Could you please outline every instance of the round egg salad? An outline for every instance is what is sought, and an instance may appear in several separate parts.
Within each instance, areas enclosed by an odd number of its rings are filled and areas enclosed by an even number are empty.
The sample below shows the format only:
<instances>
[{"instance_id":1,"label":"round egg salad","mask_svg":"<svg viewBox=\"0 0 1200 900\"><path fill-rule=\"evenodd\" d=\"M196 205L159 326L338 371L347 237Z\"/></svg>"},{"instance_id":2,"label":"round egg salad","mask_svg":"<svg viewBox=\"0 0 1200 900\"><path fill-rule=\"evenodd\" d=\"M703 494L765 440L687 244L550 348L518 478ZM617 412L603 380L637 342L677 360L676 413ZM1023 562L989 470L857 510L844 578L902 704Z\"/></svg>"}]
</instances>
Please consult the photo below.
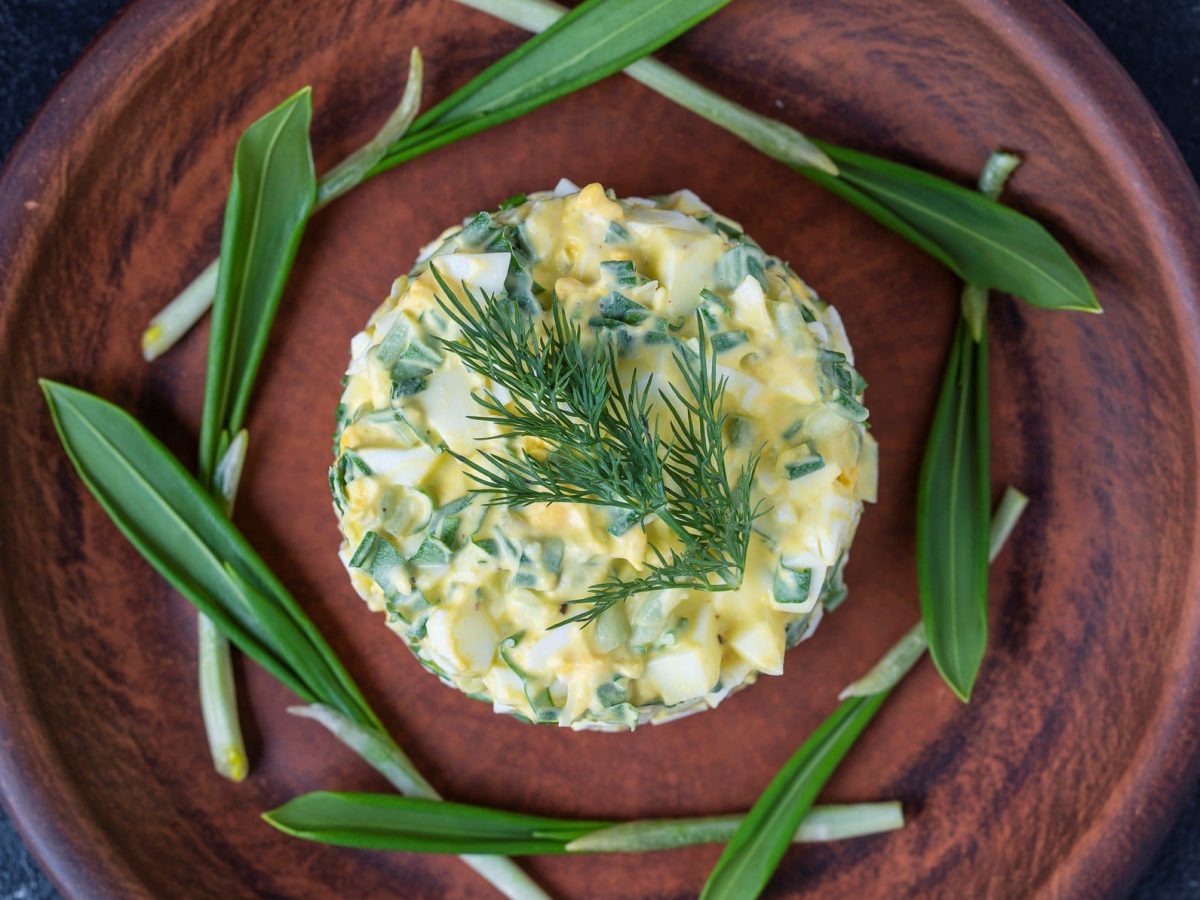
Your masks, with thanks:
<instances>
[{"instance_id":1,"label":"round egg salad","mask_svg":"<svg viewBox=\"0 0 1200 900\"><path fill-rule=\"evenodd\" d=\"M520 719L581 729L624 730L710 708L762 674L781 675L785 651L813 633L822 616L845 598L843 572L864 501L875 501L878 456L861 397L865 389L840 317L781 260L765 253L737 223L715 212L688 189L661 197L620 199L597 183L580 189L564 179L554 191L515 196L493 213L481 212L432 241L353 341L338 416L330 484L343 539L340 553L356 590L441 681ZM635 593L589 622L561 625L595 584L612 577L636 577L672 548L673 535L660 520L593 503L561 502L506 505L481 490L469 464L493 455L546 452L533 437L508 437L477 399L489 392L503 405L512 396L447 346L460 333L431 265L448 286L487 303L511 303L541 323L558 307L589 346L610 340L620 379L649 379L653 397L678 386L678 356L706 335L714 370L724 380L722 445L732 473L756 453L750 489L758 513L747 541L740 587L725 590L667 589ZM670 416L648 419L665 435Z\"/></svg>"}]
</instances>

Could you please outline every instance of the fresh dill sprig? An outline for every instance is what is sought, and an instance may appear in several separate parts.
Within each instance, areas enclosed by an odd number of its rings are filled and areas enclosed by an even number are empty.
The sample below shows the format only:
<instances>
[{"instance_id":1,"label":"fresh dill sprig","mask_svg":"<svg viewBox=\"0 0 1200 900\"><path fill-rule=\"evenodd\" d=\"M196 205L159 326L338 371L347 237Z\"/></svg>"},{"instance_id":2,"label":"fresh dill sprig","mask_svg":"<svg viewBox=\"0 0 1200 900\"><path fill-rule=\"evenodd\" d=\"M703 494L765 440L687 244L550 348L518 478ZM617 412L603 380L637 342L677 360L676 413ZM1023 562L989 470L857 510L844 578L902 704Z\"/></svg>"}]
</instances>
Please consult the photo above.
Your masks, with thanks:
<instances>
[{"instance_id":1,"label":"fresh dill sprig","mask_svg":"<svg viewBox=\"0 0 1200 900\"><path fill-rule=\"evenodd\" d=\"M493 388L473 396L487 415L472 417L497 424L507 437L533 437L553 448L545 456L522 450L512 456L483 452L483 463L458 455L494 505L519 506L551 502L584 503L630 510L640 518L665 512L667 498L663 483L662 446L650 412L650 387L636 388L636 372L626 387L621 384L612 347L606 343L589 353L583 346L579 326L568 321L557 302L552 306L550 322L538 330L534 319L507 297L482 303L467 289L465 301L446 283L434 266L430 267L445 296L438 301L460 330L460 340L442 342L447 349L458 354L465 365L505 389L512 398L501 398Z\"/></svg>"},{"instance_id":2,"label":"fresh dill sprig","mask_svg":"<svg viewBox=\"0 0 1200 900\"><path fill-rule=\"evenodd\" d=\"M485 376L511 396L501 397L495 387L473 395L485 414L472 417L499 426L503 438L535 437L545 451L482 452L477 460L455 453L492 504L518 507L555 502L581 503L629 511L642 523L655 516L678 538L681 546L665 553L651 544L656 560L642 576L628 580L613 576L593 586L587 596L567 603L588 605L588 609L557 624L588 623L610 607L638 593L665 589L732 590L741 585L753 522L762 511L750 499L757 454L731 480L726 465L723 433L727 415L723 410L726 382L718 373L702 319L698 318L698 349L677 348L673 356L688 393L673 385L653 397L651 380L640 381L636 371L623 381L612 342L601 337L591 349L584 346L580 326L570 321L557 301L551 304L549 321L539 325L519 305L503 296L480 299L464 286L462 297L430 266L443 295L437 301L460 329L458 340L441 342L470 369ZM654 399L667 409L670 441L660 437Z\"/></svg>"}]
</instances>

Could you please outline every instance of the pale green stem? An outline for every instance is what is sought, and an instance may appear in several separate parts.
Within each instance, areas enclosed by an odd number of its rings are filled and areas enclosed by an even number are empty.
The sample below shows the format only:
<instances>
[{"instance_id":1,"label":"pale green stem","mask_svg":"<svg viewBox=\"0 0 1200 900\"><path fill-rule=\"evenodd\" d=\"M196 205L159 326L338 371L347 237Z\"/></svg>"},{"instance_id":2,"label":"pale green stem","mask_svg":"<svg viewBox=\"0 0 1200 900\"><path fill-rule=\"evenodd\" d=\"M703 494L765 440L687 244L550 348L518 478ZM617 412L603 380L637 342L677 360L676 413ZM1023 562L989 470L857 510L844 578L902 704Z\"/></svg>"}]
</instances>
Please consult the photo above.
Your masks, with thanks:
<instances>
[{"instance_id":1,"label":"pale green stem","mask_svg":"<svg viewBox=\"0 0 1200 900\"><path fill-rule=\"evenodd\" d=\"M214 767L219 774L235 782L243 781L248 771L248 761L238 715L238 708L229 641L205 615L198 614L198 676L201 711ZM220 461L214 474L214 490L226 514L231 515L246 454L248 435L244 428L236 436Z\"/></svg>"},{"instance_id":2,"label":"pale green stem","mask_svg":"<svg viewBox=\"0 0 1200 900\"><path fill-rule=\"evenodd\" d=\"M990 154L980 175L977 184L978 190L990 199L997 200L1002 192L1009 177L1020 164L1022 159L1014 154L996 151ZM962 293L961 306L962 314L969 326L973 340L978 343L982 338L985 326L988 295L987 289L971 284L965 284Z\"/></svg>"},{"instance_id":3,"label":"pale green stem","mask_svg":"<svg viewBox=\"0 0 1200 900\"><path fill-rule=\"evenodd\" d=\"M236 689L233 674L229 642L206 616L199 614L197 621L199 692L202 715L214 768L222 776L235 782L242 782L248 773L248 762L238 716Z\"/></svg>"},{"instance_id":4,"label":"pale green stem","mask_svg":"<svg viewBox=\"0 0 1200 900\"><path fill-rule=\"evenodd\" d=\"M624 70L629 77L740 138L767 155L791 165L814 167L836 177L839 171L833 161L800 132L786 125L756 113L696 83L652 57L646 57L633 63ZM542 32L565 14L566 9L548 0L457 0L462 4L494 16L528 31Z\"/></svg>"},{"instance_id":5,"label":"pale green stem","mask_svg":"<svg viewBox=\"0 0 1200 900\"><path fill-rule=\"evenodd\" d=\"M923 622L918 622L887 653L867 674L843 689L838 700L854 697L868 696L888 690L900 681L928 647ZM1028 502L1028 498L1016 488L1008 486L991 520L989 536L989 563L993 562L1000 553Z\"/></svg>"},{"instance_id":6,"label":"pale green stem","mask_svg":"<svg viewBox=\"0 0 1200 900\"><path fill-rule=\"evenodd\" d=\"M995 560L1010 536L1013 529L1029 502L1029 498L1015 487L1007 486L991 522L989 534L989 563Z\"/></svg>"},{"instance_id":7,"label":"pale green stem","mask_svg":"<svg viewBox=\"0 0 1200 900\"><path fill-rule=\"evenodd\" d=\"M248 431L243 428L234 437L214 470L213 479L213 489L222 508L227 516L231 516L236 501L236 497L248 449Z\"/></svg>"},{"instance_id":8,"label":"pale green stem","mask_svg":"<svg viewBox=\"0 0 1200 900\"><path fill-rule=\"evenodd\" d=\"M419 111L423 82L423 61L418 48L414 47L410 54L410 64L405 90L400 102L373 138L324 175L318 182L315 213L362 182L366 174L382 157L389 147L405 134Z\"/></svg>"},{"instance_id":9,"label":"pale green stem","mask_svg":"<svg viewBox=\"0 0 1200 900\"><path fill-rule=\"evenodd\" d=\"M389 735L363 726L329 707L319 704L289 708L288 713L317 721L384 777L403 795L440 801L441 795L418 771L413 763ZM521 869L511 860L502 856L462 855L460 859L507 897L517 900L549 900L548 895Z\"/></svg>"},{"instance_id":10,"label":"pale green stem","mask_svg":"<svg viewBox=\"0 0 1200 900\"><path fill-rule=\"evenodd\" d=\"M399 104L373 138L329 171L318 182L315 212L361 183L365 175L383 155L387 148L405 133L419 109L423 79L423 62L417 47L411 51L408 78L403 96ZM172 347L212 306L218 279L218 260L214 260L174 299L151 319L141 338L143 357L151 362Z\"/></svg>"},{"instance_id":11,"label":"pale green stem","mask_svg":"<svg viewBox=\"0 0 1200 900\"><path fill-rule=\"evenodd\" d=\"M361 725L330 707L320 704L288 707L289 714L317 721L389 781L401 794L427 799L442 799L434 787L422 776L408 757L389 735Z\"/></svg>"},{"instance_id":12,"label":"pale green stem","mask_svg":"<svg viewBox=\"0 0 1200 900\"><path fill-rule=\"evenodd\" d=\"M218 260L213 260L191 283L165 307L151 319L141 337L142 352L146 361L152 361L174 345L208 310L212 305L218 279Z\"/></svg>"},{"instance_id":13,"label":"pale green stem","mask_svg":"<svg viewBox=\"0 0 1200 900\"><path fill-rule=\"evenodd\" d=\"M874 695L890 689L904 677L928 647L923 624L919 622L906 633L867 674L846 687L839 695L839 701L852 697L862 697Z\"/></svg>"},{"instance_id":14,"label":"pale green stem","mask_svg":"<svg viewBox=\"0 0 1200 900\"><path fill-rule=\"evenodd\" d=\"M995 151L990 154L983 168L977 182L977 187L979 191L993 200L997 200L1002 192L1008 179L1021 163L1021 158L1015 154L1001 151Z\"/></svg>"},{"instance_id":15,"label":"pale green stem","mask_svg":"<svg viewBox=\"0 0 1200 900\"><path fill-rule=\"evenodd\" d=\"M640 852L665 850L698 844L727 842L743 819L742 815L635 821L597 830L567 844L566 849L573 853ZM793 837L793 843L809 843L831 841L882 833L903 828L904 820L902 806L897 800L876 803L818 806L812 808Z\"/></svg>"},{"instance_id":16,"label":"pale green stem","mask_svg":"<svg viewBox=\"0 0 1200 900\"><path fill-rule=\"evenodd\" d=\"M977 343L982 339L985 326L988 295L988 289L971 284L964 284L961 295L961 313L968 323L973 341Z\"/></svg>"}]
</instances>

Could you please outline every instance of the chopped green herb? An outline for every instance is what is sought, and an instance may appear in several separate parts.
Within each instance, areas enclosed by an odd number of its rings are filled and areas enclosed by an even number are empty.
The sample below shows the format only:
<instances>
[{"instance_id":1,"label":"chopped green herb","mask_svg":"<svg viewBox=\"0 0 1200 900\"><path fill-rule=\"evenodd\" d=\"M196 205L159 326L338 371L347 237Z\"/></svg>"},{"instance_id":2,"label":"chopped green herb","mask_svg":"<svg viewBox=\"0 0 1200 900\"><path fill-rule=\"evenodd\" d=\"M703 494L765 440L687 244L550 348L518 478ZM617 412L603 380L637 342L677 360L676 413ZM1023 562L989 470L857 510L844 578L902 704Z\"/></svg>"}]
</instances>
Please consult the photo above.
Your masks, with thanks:
<instances>
[{"instance_id":1,"label":"chopped green herb","mask_svg":"<svg viewBox=\"0 0 1200 900\"><path fill-rule=\"evenodd\" d=\"M422 543L416 553L407 561L416 568L437 568L449 565L452 555L452 551L443 541L436 537L428 536Z\"/></svg>"},{"instance_id":2,"label":"chopped green herb","mask_svg":"<svg viewBox=\"0 0 1200 900\"><path fill-rule=\"evenodd\" d=\"M725 352L735 347L748 343L749 339L748 334L744 331L714 333L711 338L711 345L714 352L719 353Z\"/></svg>"},{"instance_id":3,"label":"chopped green herb","mask_svg":"<svg viewBox=\"0 0 1200 900\"><path fill-rule=\"evenodd\" d=\"M601 273L613 283L619 287L630 287L639 285L639 279L632 261L628 260L607 260L600 263Z\"/></svg>"},{"instance_id":4,"label":"chopped green herb","mask_svg":"<svg viewBox=\"0 0 1200 900\"><path fill-rule=\"evenodd\" d=\"M729 441L730 445L736 447L744 447L752 440L755 434L755 427L752 421L746 417L733 415L729 417L728 423Z\"/></svg>"},{"instance_id":5,"label":"chopped green herb","mask_svg":"<svg viewBox=\"0 0 1200 900\"><path fill-rule=\"evenodd\" d=\"M813 573L811 568L805 568L794 570L781 565L776 570L772 587L772 594L775 601L779 603L805 603L811 594L812 578Z\"/></svg>"},{"instance_id":6,"label":"chopped green herb","mask_svg":"<svg viewBox=\"0 0 1200 900\"><path fill-rule=\"evenodd\" d=\"M796 480L825 468L825 459L812 448L811 444L808 444L808 453L804 456L794 460L785 462L785 471L789 480Z\"/></svg>"},{"instance_id":7,"label":"chopped green herb","mask_svg":"<svg viewBox=\"0 0 1200 900\"><path fill-rule=\"evenodd\" d=\"M598 304L601 315L608 321L615 322L619 325L638 325L647 319L650 315L649 310L617 292L613 292L600 299ZM588 323L593 324L595 319Z\"/></svg>"},{"instance_id":8,"label":"chopped green herb","mask_svg":"<svg viewBox=\"0 0 1200 900\"><path fill-rule=\"evenodd\" d=\"M623 243L630 243L632 240L631 236L625 228L616 221L611 221L604 240L606 244Z\"/></svg>"},{"instance_id":9,"label":"chopped green herb","mask_svg":"<svg viewBox=\"0 0 1200 900\"><path fill-rule=\"evenodd\" d=\"M465 248L482 248L488 245L498 230L488 212L480 211L473 216L462 229L458 235L460 243Z\"/></svg>"},{"instance_id":10,"label":"chopped green herb","mask_svg":"<svg viewBox=\"0 0 1200 900\"><path fill-rule=\"evenodd\" d=\"M601 685L597 690L597 697L603 706L610 707L625 703L629 700L628 687L623 676L617 675L614 679Z\"/></svg>"},{"instance_id":11,"label":"chopped green herb","mask_svg":"<svg viewBox=\"0 0 1200 900\"><path fill-rule=\"evenodd\" d=\"M725 252L719 259L714 270L714 277L721 287L728 290L734 290L749 276L753 276L766 291L768 287L764 268L766 256L758 246L748 242L741 243Z\"/></svg>"}]
</instances>

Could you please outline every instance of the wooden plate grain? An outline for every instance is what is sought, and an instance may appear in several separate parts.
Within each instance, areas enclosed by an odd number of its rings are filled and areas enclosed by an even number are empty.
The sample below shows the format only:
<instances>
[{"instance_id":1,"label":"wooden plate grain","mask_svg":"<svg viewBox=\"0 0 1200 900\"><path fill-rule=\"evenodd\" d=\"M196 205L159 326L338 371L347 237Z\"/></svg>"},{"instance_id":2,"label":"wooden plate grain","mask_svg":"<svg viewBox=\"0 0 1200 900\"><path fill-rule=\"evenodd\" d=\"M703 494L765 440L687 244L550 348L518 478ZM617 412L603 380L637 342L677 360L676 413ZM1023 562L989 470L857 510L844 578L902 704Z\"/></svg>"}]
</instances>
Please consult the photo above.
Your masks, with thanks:
<instances>
[{"instance_id":1,"label":"wooden plate grain","mask_svg":"<svg viewBox=\"0 0 1200 900\"><path fill-rule=\"evenodd\" d=\"M834 707L836 693L916 619L912 513L916 473L959 291L948 272L826 193L621 76L380 178L315 218L300 252L251 417L251 456L236 519L316 619L420 767L452 798L560 815L645 816L743 810L802 738ZM519 191L549 187L562 175L640 195L689 186L794 265L844 315L859 356L882 454L881 504L867 513L850 568L851 599L772 677L708 714L630 735L586 735L520 724L437 684L354 595L335 556L337 534L325 486L329 433L349 340L422 244L449 222ZM1009 197L1053 228L1085 267L1107 311L1103 317L1037 312L1003 298L994 303L992 379L995 482L1021 485L1034 502L992 577L992 644L973 703L961 706L925 662L899 690L825 792L829 800L904 799L912 821L901 833L791 852L769 891L776 897L1088 897L1119 894L1147 858L1195 781L1200 700L1196 483L1200 202L1173 145L1129 80L1065 6L1032 0L739 1L665 52L665 59L729 95L823 137L911 162L969 183L991 147L1013 148L1027 156ZM6 805L62 891L70 897L469 897L486 888L456 860L340 850L296 842L261 824L258 813L308 789L385 789L371 771L312 724L287 717L288 693L249 664L243 672L256 766L248 782L231 786L211 772L196 704L193 612L127 546L74 476L54 437L34 379L45 375L90 388L132 410L186 460L194 459L207 329L150 367L139 358L138 333L150 315L214 254L232 150L240 130L301 84L315 85L317 162L323 169L371 134L399 93L408 47L419 44L428 63L427 99L439 98L523 38L516 30L442 0L336 3L325 0L141 0L130 6L57 91L10 161L0 186L0 778ZM573 897L692 896L718 854L711 846L645 857L541 859L528 866L554 894Z\"/></svg>"}]
</instances>

